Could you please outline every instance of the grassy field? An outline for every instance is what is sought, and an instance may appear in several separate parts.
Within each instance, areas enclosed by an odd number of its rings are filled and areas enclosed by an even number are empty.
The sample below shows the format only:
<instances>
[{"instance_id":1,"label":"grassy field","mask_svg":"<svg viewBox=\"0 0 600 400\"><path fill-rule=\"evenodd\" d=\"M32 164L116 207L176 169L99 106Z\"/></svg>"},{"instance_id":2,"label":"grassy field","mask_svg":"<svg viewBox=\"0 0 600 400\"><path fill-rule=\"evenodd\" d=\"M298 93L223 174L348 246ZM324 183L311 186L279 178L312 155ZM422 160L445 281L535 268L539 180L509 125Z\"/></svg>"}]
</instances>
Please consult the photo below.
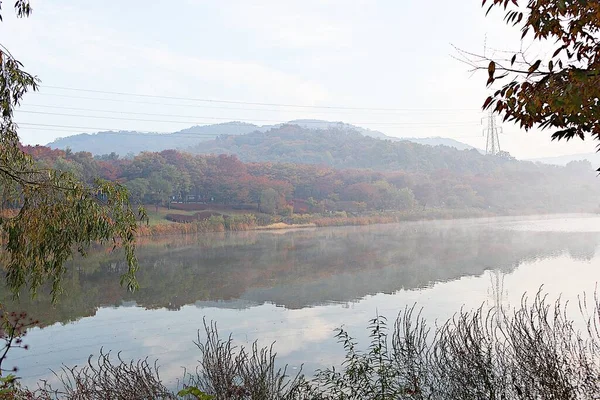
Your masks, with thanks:
<instances>
[{"instance_id":1,"label":"grassy field","mask_svg":"<svg viewBox=\"0 0 600 400\"><path fill-rule=\"evenodd\" d=\"M169 221L165 218L167 214L193 215L199 211L189 211L175 210L169 209L165 207L158 207L158 209L153 205L147 205L143 207L145 207L149 220L149 225L170 224L176 224L176 222Z\"/></svg>"},{"instance_id":2,"label":"grassy field","mask_svg":"<svg viewBox=\"0 0 600 400\"><path fill-rule=\"evenodd\" d=\"M218 213L224 215L231 215L252 214L252 212L241 210L237 210L209 209L202 211L190 211L171 209L162 206L157 208L155 205L144 205L149 219L149 225L151 226L163 224L176 224L177 222L170 221L166 219L166 214L172 214L187 215L192 216L199 212L211 212Z\"/></svg>"}]
</instances>

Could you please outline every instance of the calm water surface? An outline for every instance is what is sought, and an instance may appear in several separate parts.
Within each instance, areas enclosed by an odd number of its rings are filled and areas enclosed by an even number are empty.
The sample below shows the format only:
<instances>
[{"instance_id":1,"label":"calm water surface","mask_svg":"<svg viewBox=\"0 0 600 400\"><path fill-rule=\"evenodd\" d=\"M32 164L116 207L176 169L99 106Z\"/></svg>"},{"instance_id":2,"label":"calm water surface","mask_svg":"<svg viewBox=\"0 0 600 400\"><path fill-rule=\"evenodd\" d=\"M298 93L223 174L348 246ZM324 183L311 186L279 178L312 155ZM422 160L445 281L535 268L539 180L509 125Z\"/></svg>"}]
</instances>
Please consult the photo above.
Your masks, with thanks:
<instances>
[{"instance_id":1,"label":"calm water surface","mask_svg":"<svg viewBox=\"0 0 600 400\"><path fill-rule=\"evenodd\" d=\"M38 379L52 379L51 369L58 370L61 365L81 365L101 348L122 352L122 358L158 358L162 378L171 383L182 376L183 368L194 369L199 355L194 343L204 319L217 321L223 337L231 333L238 344L249 344L256 340L265 345L274 341L281 362L297 369L302 363L306 372L340 363L342 352L332 335L335 328L343 326L360 340L366 340L366 323L378 313L393 319L400 310L417 302L424 307L424 315L432 321L448 318L462 306L470 308L499 301L506 307L518 304L524 292L533 294L542 286L549 295L573 299L583 292L592 292L600 278L600 217L591 215L559 215L554 216L418 222L375 226L310 229L290 231L229 233L180 238L165 238L141 244L138 252L141 268L138 276L141 290L131 295L118 286L118 277L125 267L120 255L97 251L84 260L75 260L69 270L65 284L67 294L56 307L49 307L47 294L14 305L5 289L0 295L8 306L26 310L44 323L44 327L31 330L26 338L30 351L15 350L9 362L19 367L25 383L31 385Z\"/></svg>"}]
</instances>

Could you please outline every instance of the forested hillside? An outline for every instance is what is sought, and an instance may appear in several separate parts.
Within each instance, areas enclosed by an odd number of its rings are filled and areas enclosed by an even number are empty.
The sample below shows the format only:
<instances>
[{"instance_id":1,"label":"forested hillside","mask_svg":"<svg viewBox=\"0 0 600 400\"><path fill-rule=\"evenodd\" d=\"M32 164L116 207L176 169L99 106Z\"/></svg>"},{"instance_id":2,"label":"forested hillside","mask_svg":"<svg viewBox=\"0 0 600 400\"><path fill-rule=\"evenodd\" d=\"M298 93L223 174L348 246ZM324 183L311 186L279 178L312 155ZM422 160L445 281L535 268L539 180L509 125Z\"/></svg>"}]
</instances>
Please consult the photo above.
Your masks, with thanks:
<instances>
[{"instance_id":1,"label":"forested hillside","mask_svg":"<svg viewBox=\"0 0 600 400\"><path fill-rule=\"evenodd\" d=\"M475 149L483 153L485 152L476 148L472 146L458 141L454 139L449 138L437 137L428 137L424 138L404 138L400 140L408 141L424 145L435 146L444 146L451 147L455 148L459 150L470 150Z\"/></svg>"},{"instance_id":2,"label":"forested hillside","mask_svg":"<svg viewBox=\"0 0 600 400\"><path fill-rule=\"evenodd\" d=\"M286 146L294 148L294 144L276 140L272 133L266 134L277 154L287 154L290 160L317 162L309 157L320 152L320 146L327 146L336 166L351 162L355 165L380 169L343 169L328 165L295 164L283 162L242 162L234 155L196 155L170 150L154 153L143 153L131 159L124 159L115 154L94 158L90 153L53 150L46 147L24 147L42 165L74 172L89 182L97 176L125 184L130 189L134 202L167 205L171 202L201 202L258 209L268 213L289 212L288 208L295 202L305 204L305 212L322 212L326 209L342 209L358 212L368 210L403 210L423 207L460 209L475 208L497 212L593 211L597 208L600 197L600 186L590 162L576 162L560 167L518 161L508 158L484 156L475 151L460 151L443 147L435 148L408 143L393 143L353 136L354 141L342 140L339 134L330 131L312 136L317 143L297 142L298 153L282 151ZM255 146L240 144L239 149L264 148L258 139ZM286 127L274 132L297 132L297 127ZM242 138L226 138L226 142ZM364 151L357 150L364 144Z\"/></svg>"},{"instance_id":3,"label":"forested hillside","mask_svg":"<svg viewBox=\"0 0 600 400\"><path fill-rule=\"evenodd\" d=\"M46 146L55 149L78 151L86 151L96 155L108 154L114 152L120 156L133 155L146 151L160 151L170 149L185 150L191 148L201 151L205 148L204 142L212 140L222 136L235 136L244 135L255 132L265 132L273 129L277 130L287 125L297 126L304 131L313 131L334 130L345 133L358 134L362 136L394 141L406 140L417 143L433 146L444 145L461 149L473 149L473 147L452 139L435 137L429 138L410 138L404 139L388 136L379 131L364 128L341 122L334 122L308 119L291 121L285 124L266 125L262 126L241 122L229 122L202 126L198 125L170 133L159 133L128 131L106 131L94 133L84 133L57 139ZM297 140L304 140L300 136ZM212 143L207 146L213 148Z\"/></svg>"},{"instance_id":4,"label":"forested hillside","mask_svg":"<svg viewBox=\"0 0 600 400\"><path fill-rule=\"evenodd\" d=\"M446 169L456 172L484 172L503 164L506 160L496 157L484 157L475 149L460 151L455 148L446 146L428 146L406 141L396 141L382 140L366 137L357 131L333 127L326 129L309 129L295 125L286 125L264 132L256 131L242 136L223 136L213 140L200 143L189 150L201 154L234 154L244 161L254 162L259 161L319 164L342 168L367 168L379 170L406 170L422 172L430 172L442 169Z\"/></svg>"},{"instance_id":5,"label":"forested hillside","mask_svg":"<svg viewBox=\"0 0 600 400\"><path fill-rule=\"evenodd\" d=\"M65 150L69 148L73 151L86 151L96 155L108 154L114 152L122 156L130 154L136 155L141 152L148 151L160 151L170 149L185 149L198 145L202 142L211 140L221 136L232 136L243 135L253 132L263 132L283 126L284 124L267 125L261 126L243 122L232 121L224 123L205 125L197 125L171 133L160 133L129 131L105 131L94 133L84 133L57 139L47 145L48 147ZM363 135L383 139L399 139L389 137L379 131L371 130L340 122L334 122L318 120L295 120L288 123L310 130L335 128L344 131L349 131ZM464 146L461 142L456 142L458 147ZM431 144L438 144L435 138ZM417 139L427 141L428 138ZM114 145L119 142L119 146Z\"/></svg>"}]
</instances>

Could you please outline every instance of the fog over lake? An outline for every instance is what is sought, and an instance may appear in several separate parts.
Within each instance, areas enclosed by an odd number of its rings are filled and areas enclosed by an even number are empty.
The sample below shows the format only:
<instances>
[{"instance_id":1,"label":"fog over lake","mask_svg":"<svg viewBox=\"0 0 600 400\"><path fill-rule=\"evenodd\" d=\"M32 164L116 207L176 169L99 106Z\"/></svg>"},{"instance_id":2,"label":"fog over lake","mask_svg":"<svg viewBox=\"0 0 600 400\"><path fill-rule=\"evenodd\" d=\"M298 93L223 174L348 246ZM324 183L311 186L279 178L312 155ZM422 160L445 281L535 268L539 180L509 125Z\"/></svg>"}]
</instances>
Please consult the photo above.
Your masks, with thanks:
<instances>
[{"instance_id":1,"label":"fog over lake","mask_svg":"<svg viewBox=\"0 0 600 400\"><path fill-rule=\"evenodd\" d=\"M31 330L25 339L31 350L12 352L8 363L20 367L25 384L33 385L40 378L53 378L50 369L58 370L61 365L81 365L101 348L121 353L124 359L147 357L159 360L161 376L172 385L183 375L183 368L194 369L200 354L193 343L204 320L216 321L223 336L232 333L237 344L249 345L258 338L263 346L273 342L280 361L296 368L303 364L305 373L310 374L317 368L334 365L341 361L342 352L334 337L334 329L343 325L364 344L367 336L366 323L378 313L393 320L404 307L418 303L430 323L448 318L462 306L472 308L483 304L507 307L518 304L524 292L534 295L540 287L553 298L562 292L564 299L575 300L583 292L592 293L600 276L598 248L600 243L600 217L592 215L557 215L418 222L371 226L208 234L190 237L177 236L142 242L138 250L140 291L127 293L117 282L125 267L121 254L99 250L70 264L65 283L66 294L55 307L50 307L46 292L33 301L23 296L20 306L42 322L44 327ZM14 305L7 290L3 290L2 301L8 306Z\"/></svg>"}]
</instances>

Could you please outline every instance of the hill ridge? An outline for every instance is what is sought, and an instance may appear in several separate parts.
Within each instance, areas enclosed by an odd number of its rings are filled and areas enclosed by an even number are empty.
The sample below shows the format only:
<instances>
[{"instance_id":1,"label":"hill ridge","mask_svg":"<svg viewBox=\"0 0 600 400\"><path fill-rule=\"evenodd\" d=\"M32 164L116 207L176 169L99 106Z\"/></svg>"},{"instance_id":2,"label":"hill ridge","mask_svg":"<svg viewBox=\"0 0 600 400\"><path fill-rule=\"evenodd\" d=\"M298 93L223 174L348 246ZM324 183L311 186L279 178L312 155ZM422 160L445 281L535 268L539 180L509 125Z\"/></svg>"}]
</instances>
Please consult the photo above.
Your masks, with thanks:
<instances>
[{"instance_id":1,"label":"hill ridge","mask_svg":"<svg viewBox=\"0 0 600 400\"><path fill-rule=\"evenodd\" d=\"M396 142L408 140L412 142L434 146L443 145L460 149L469 149L473 147L449 138L401 138L389 136L379 131L365 128L339 121L330 121L314 119L296 119L285 123L270 125L256 125L248 122L236 121L225 122L208 125L196 125L170 133L144 132L128 130L114 131L102 131L94 133L83 133L59 138L45 145L51 148L64 150L69 148L73 151L85 151L97 155L116 153L122 156L130 154L137 154L144 151L160 151L168 149L186 150L207 141L213 140L223 135L230 136L246 135L255 132L263 132L289 125L296 125L309 130L319 130L333 128L343 131L351 131L356 132L363 136ZM115 142L115 137L120 135L118 145Z\"/></svg>"}]
</instances>

